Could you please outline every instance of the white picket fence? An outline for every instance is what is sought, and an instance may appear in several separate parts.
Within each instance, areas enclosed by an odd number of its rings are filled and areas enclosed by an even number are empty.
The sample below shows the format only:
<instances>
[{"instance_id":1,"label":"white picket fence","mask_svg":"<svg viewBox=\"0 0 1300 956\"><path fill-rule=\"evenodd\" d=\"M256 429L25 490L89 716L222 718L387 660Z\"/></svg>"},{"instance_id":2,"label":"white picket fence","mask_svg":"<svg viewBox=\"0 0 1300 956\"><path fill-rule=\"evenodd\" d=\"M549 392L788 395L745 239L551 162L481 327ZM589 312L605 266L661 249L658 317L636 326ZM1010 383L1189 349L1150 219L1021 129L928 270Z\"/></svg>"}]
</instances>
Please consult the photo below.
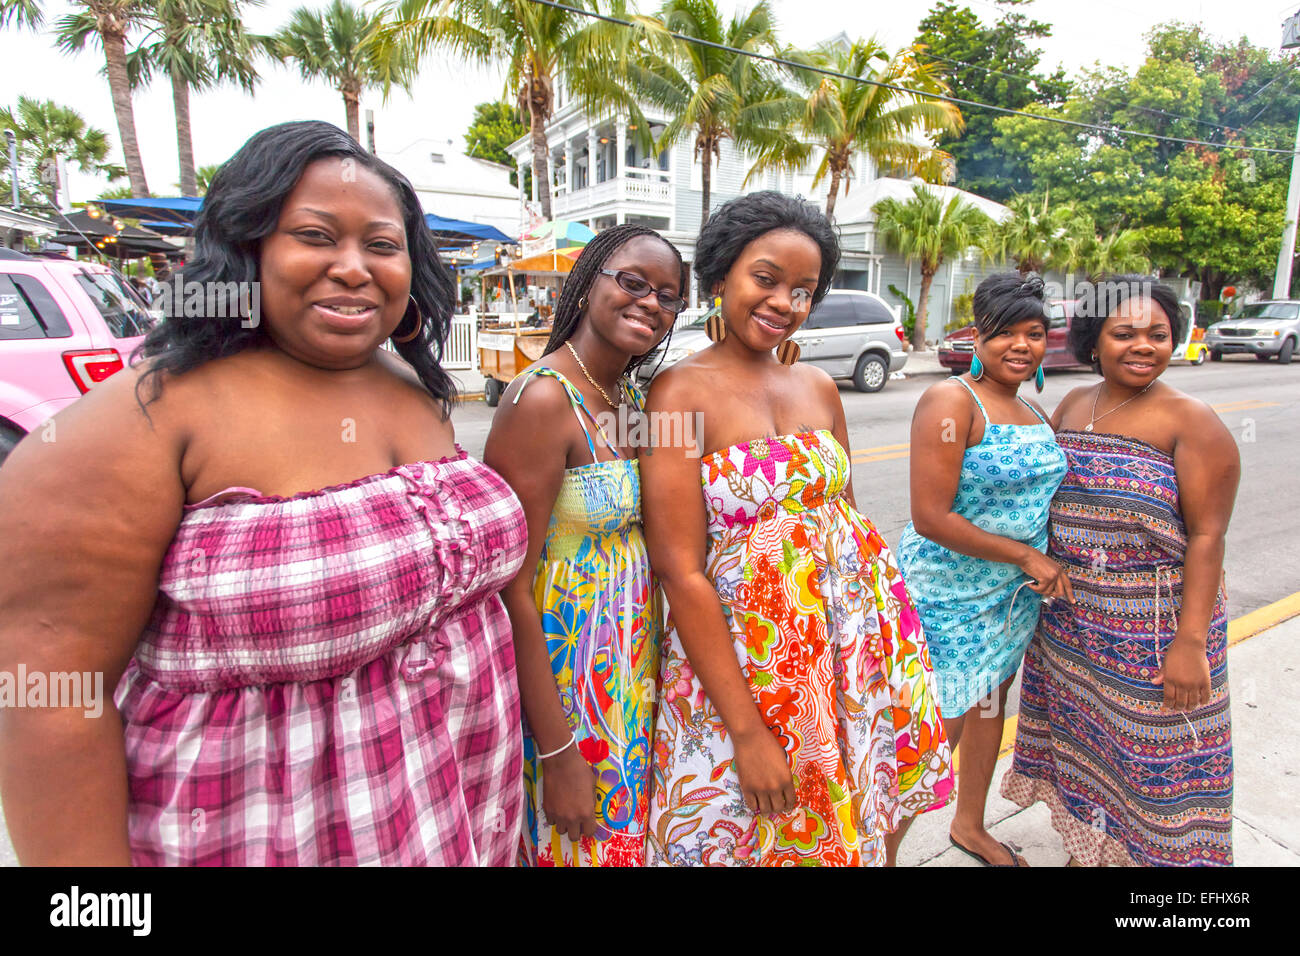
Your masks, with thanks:
<instances>
[{"instance_id":1,"label":"white picket fence","mask_svg":"<svg viewBox=\"0 0 1300 956\"><path fill-rule=\"evenodd\" d=\"M478 368L477 335L477 317L472 312L468 315L457 314L452 317L451 328L441 365L450 370L472 370Z\"/></svg>"}]
</instances>

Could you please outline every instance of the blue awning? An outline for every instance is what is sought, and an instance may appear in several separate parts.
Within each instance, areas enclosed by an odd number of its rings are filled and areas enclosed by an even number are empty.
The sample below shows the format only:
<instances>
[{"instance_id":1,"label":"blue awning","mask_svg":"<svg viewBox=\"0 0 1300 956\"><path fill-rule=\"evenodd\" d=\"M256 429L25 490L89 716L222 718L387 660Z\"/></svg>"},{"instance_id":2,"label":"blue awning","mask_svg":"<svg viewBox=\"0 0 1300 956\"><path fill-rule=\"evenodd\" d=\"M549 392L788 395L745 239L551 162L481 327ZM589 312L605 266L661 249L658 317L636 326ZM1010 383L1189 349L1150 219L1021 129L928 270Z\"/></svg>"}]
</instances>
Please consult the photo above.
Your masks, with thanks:
<instances>
[{"instance_id":1,"label":"blue awning","mask_svg":"<svg viewBox=\"0 0 1300 956\"><path fill-rule=\"evenodd\" d=\"M172 197L168 198L141 198L96 200L95 204L121 217L132 218L154 222L166 222L181 225L191 225L203 203L202 197Z\"/></svg>"},{"instance_id":2,"label":"blue awning","mask_svg":"<svg viewBox=\"0 0 1300 956\"><path fill-rule=\"evenodd\" d=\"M430 230L441 238L458 239L468 241L483 241L511 242L515 241L495 227L490 225L446 218L431 214L426 214L425 219Z\"/></svg>"}]
</instances>

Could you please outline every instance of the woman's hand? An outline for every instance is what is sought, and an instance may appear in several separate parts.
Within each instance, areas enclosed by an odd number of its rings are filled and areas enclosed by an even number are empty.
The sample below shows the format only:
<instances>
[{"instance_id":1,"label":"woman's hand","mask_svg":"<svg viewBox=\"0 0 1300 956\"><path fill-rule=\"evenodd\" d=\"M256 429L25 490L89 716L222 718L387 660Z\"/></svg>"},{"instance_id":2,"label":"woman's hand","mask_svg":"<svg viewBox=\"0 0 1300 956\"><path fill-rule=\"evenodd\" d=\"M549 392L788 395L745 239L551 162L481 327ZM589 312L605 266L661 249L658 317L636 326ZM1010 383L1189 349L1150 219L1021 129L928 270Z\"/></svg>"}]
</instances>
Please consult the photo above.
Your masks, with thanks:
<instances>
[{"instance_id":1,"label":"woman's hand","mask_svg":"<svg viewBox=\"0 0 1300 956\"><path fill-rule=\"evenodd\" d=\"M750 809L756 813L784 813L793 811L796 805L792 775L784 749L778 740L765 725L751 733L734 738L735 764L743 798Z\"/></svg>"},{"instance_id":2,"label":"woman's hand","mask_svg":"<svg viewBox=\"0 0 1300 956\"><path fill-rule=\"evenodd\" d=\"M1046 555L1034 548L1027 548L1025 555L1016 564L1030 578L1029 589L1047 598L1062 597L1074 604L1075 600L1071 584L1064 568Z\"/></svg>"},{"instance_id":3,"label":"woman's hand","mask_svg":"<svg viewBox=\"0 0 1300 956\"><path fill-rule=\"evenodd\" d=\"M1164 687L1163 708L1176 711L1189 711L1208 703L1210 694L1210 670L1204 640L1198 641L1179 634L1167 648L1161 673L1153 680L1153 684Z\"/></svg>"},{"instance_id":4,"label":"woman's hand","mask_svg":"<svg viewBox=\"0 0 1300 956\"><path fill-rule=\"evenodd\" d=\"M558 754L543 760L541 764L544 815L550 824L576 842L583 836L594 837L596 833L596 819L597 779L591 767L574 744Z\"/></svg>"}]
</instances>

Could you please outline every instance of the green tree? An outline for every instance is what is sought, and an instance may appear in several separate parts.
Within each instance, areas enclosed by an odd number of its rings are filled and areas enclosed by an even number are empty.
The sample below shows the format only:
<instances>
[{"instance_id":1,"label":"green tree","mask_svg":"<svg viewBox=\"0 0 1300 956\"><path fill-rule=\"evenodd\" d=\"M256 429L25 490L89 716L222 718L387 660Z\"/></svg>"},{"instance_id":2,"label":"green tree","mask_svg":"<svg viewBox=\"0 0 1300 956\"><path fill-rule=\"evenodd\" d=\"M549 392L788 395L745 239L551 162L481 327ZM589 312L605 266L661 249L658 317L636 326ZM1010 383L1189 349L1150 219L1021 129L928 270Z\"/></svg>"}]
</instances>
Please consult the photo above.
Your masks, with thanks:
<instances>
[{"instance_id":1,"label":"green tree","mask_svg":"<svg viewBox=\"0 0 1300 956\"><path fill-rule=\"evenodd\" d=\"M17 139L20 187L26 187L29 191L48 194L56 208L60 200L55 182L38 187L41 166L61 156L87 173L106 175L111 181L124 175L124 169L106 161L110 148L107 134L102 130L87 125L82 116L73 109L61 106L49 100L40 100L19 96L16 109L0 108L0 129L13 130ZM6 149L3 164L8 167L8 154Z\"/></svg>"},{"instance_id":2,"label":"green tree","mask_svg":"<svg viewBox=\"0 0 1300 956\"><path fill-rule=\"evenodd\" d=\"M957 195L945 202L935 190L917 185L912 197L905 201L892 198L885 199L875 205L877 233L886 247L897 253L907 262L918 261L922 273L913 338L914 348L924 349L930 289L934 276L944 261L979 243L981 234L989 227L989 217Z\"/></svg>"},{"instance_id":3,"label":"green tree","mask_svg":"<svg viewBox=\"0 0 1300 956\"><path fill-rule=\"evenodd\" d=\"M1012 213L1009 217L986 230L981 243L986 260L1001 261L1010 259L1022 276L1032 272L1042 273L1045 268L1063 268L1067 250L1067 242L1079 214L1069 205L1050 206L1046 192L1040 197L1027 194L1013 197L1008 204Z\"/></svg>"},{"instance_id":4,"label":"green tree","mask_svg":"<svg viewBox=\"0 0 1300 956\"><path fill-rule=\"evenodd\" d=\"M1300 102L1300 88L1293 90L1294 56L1276 56L1242 41L1219 44L1195 26L1168 22L1149 32L1147 59L1135 70L1099 69L1086 72L1061 107L1030 109L1102 127L1087 131L1013 116L996 120L995 146L1006 154L1026 157L1035 192L1072 205L1096 224L1076 239L1076 246L1133 229L1155 268L1201 281L1203 298L1214 298L1228 281L1266 288L1272 285L1290 165L1289 156L1237 150L1243 142L1290 151ZM1224 144L1217 149L1116 132L1122 128L1161 136L1206 140Z\"/></svg>"},{"instance_id":5,"label":"green tree","mask_svg":"<svg viewBox=\"0 0 1300 956\"><path fill-rule=\"evenodd\" d=\"M74 4L74 12L60 19L56 25L56 43L65 52L79 52L89 40L99 43L105 55L107 77L130 184L134 196L143 197L149 195L136 132L127 63L127 35L141 25L149 6L141 0L80 0ZM44 13L39 0L0 0L0 25L11 23L35 29L43 24Z\"/></svg>"},{"instance_id":6,"label":"green tree","mask_svg":"<svg viewBox=\"0 0 1300 956\"><path fill-rule=\"evenodd\" d=\"M495 162L511 168L510 181L512 185L518 185L515 163L508 150L508 146L528 133L528 128L520 121L517 108L506 102L488 102L475 105L473 119L465 134L467 155ZM526 174L525 189L531 190L531 178Z\"/></svg>"},{"instance_id":7,"label":"green tree","mask_svg":"<svg viewBox=\"0 0 1300 956\"><path fill-rule=\"evenodd\" d=\"M340 93L344 101L347 132L360 143L360 95L367 89L382 85L387 89L394 84L408 90L413 76L412 64L402 49L376 42L380 18L342 0L334 0L323 12L302 7L293 12L286 26L279 31L268 47L281 62L295 62L305 80L324 80Z\"/></svg>"},{"instance_id":8,"label":"green tree","mask_svg":"<svg viewBox=\"0 0 1300 956\"><path fill-rule=\"evenodd\" d=\"M807 71L795 71L795 80L807 98L801 119L802 132L814 141L823 154L815 174L814 187L829 175L826 215L832 218L841 182L847 183L854 154L865 149L877 167L892 167L909 176L918 173L939 150L917 143L917 133L958 132L962 127L961 112L953 105L944 101L899 93L872 83L884 83L941 95L949 92L933 66L918 63L915 49L901 49L891 58L883 45L873 38L848 45L827 43L806 54L788 49L784 56L860 79L854 80Z\"/></svg>"},{"instance_id":9,"label":"green tree","mask_svg":"<svg viewBox=\"0 0 1300 956\"><path fill-rule=\"evenodd\" d=\"M533 155L532 171L543 218L551 219L551 186L547 172L548 144L545 127L555 108L555 82L562 73L570 92L587 102L588 86L608 83L614 76L609 57L621 34L609 25L569 11L521 0L393 0L384 9L384 24L379 31L379 52L402 50L414 63L434 49L447 49L478 63L505 62L506 92L517 96L521 116L526 114ZM596 10L596 0L568 0L567 6ZM623 12L616 3L612 12Z\"/></svg>"},{"instance_id":10,"label":"green tree","mask_svg":"<svg viewBox=\"0 0 1300 956\"><path fill-rule=\"evenodd\" d=\"M784 87L774 73L758 61L732 50L763 52L777 49L774 18L767 0L725 21L713 0L668 0L658 13L665 30L721 45L708 46L682 41L650 29L646 46L629 60L624 72L629 88L648 103L662 110L669 118L654 146L660 153L685 135L693 134L694 157L702 163L702 194L701 225L710 214L713 160L720 158L721 143L731 139L740 151L758 157L756 168L804 163L812 149L796 139L790 129L799 117L805 99ZM636 116L635 104L629 104L631 113Z\"/></svg>"},{"instance_id":11,"label":"green tree","mask_svg":"<svg viewBox=\"0 0 1300 956\"><path fill-rule=\"evenodd\" d=\"M259 42L244 30L240 0L154 0L148 30L127 60L133 86L147 84L155 70L167 75L172 86L180 176L181 195L194 196L198 191L191 127L190 92L208 90L222 82L235 82L251 93L259 77L252 61Z\"/></svg>"},{"instance_id":12,"label":"green tree","mask_svg":"<svg viewBox=\"0 0 1300 956\"><path fill-rule=\"evenodd\" d=\"M1003 0L1004 11L994 25L986 26L970 8L940 0L921 22L915 42L925 48L920 58L933 57L938 76L965 98L1010 109L1023 109L1033 104L1058 105L1070 89L1062 68L1050 74L1037 73L1042 52L1030 44L1051 35L1051 25L1027 17L1013 8L1031 0ZM996 116L992 111L972 108L965 111L966 130L959 138L942 142L956 160L957 186L1002 202L1015 193L1031 191L1033 184L1024 158L996 148L993 142Z\"/></svg>"}]
</instances>

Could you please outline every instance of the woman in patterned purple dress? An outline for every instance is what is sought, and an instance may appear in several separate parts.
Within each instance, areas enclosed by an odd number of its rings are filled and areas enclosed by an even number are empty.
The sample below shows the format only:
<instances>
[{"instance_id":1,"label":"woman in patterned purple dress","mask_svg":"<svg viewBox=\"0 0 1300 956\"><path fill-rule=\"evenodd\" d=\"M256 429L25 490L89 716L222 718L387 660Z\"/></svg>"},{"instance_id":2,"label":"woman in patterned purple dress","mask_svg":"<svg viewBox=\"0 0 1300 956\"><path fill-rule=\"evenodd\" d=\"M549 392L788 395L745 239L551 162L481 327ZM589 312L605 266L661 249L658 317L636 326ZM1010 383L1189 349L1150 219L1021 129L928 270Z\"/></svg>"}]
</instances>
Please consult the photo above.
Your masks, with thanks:
<instances>
[{"instance_id":1,"label":"woman in patterned purple dress","mask_svg":"<svg viewBox=\"0 0 1300 956\"><path fill-rule=\"evenodd\" d=\"M142 348L144 359L53 418L54 442L22 441L0 473L0 607L0 667L99 674L114 698L93 709L66 706L0 711L0 793L17 855L26 864L511 864L522 810L519 710L508 619L496 593L521 563L526 534L519 502L497 474L458 450L448 414L454 386L438 364L455 294L409 182L328 123L290 123L254 135L216 176L196 227L196 253L182 278L206 308L176 301ZM379 347L391 337L402 359Z\"/></svg>"},{"instance_id":2,"label":"woman in patterned purple dress","mask_svg":"<svg viewBox=\"0 0 1300 956\"><path fill-rule=\"evenodd\" d=\"M1076 600L1045 607L1025 658L1014 763L1002 783L1001 794L1025 807L1043 800L1074 862L1083 865L1224 865L1232 863L1232 752L1228 689L1225 597L1221 584L1225 537L1241 469L1233 436L1210 407L1160 381L1184 322L1171 289L1136 275L1106 280L1096 288L1107 308L1077 308L1069 342L1076 357L1101 372L1102 383L1069 392L1052 417L1069 468L1050 508L1049 556L1066 568Z\"/></svg>"}]
</instances>

